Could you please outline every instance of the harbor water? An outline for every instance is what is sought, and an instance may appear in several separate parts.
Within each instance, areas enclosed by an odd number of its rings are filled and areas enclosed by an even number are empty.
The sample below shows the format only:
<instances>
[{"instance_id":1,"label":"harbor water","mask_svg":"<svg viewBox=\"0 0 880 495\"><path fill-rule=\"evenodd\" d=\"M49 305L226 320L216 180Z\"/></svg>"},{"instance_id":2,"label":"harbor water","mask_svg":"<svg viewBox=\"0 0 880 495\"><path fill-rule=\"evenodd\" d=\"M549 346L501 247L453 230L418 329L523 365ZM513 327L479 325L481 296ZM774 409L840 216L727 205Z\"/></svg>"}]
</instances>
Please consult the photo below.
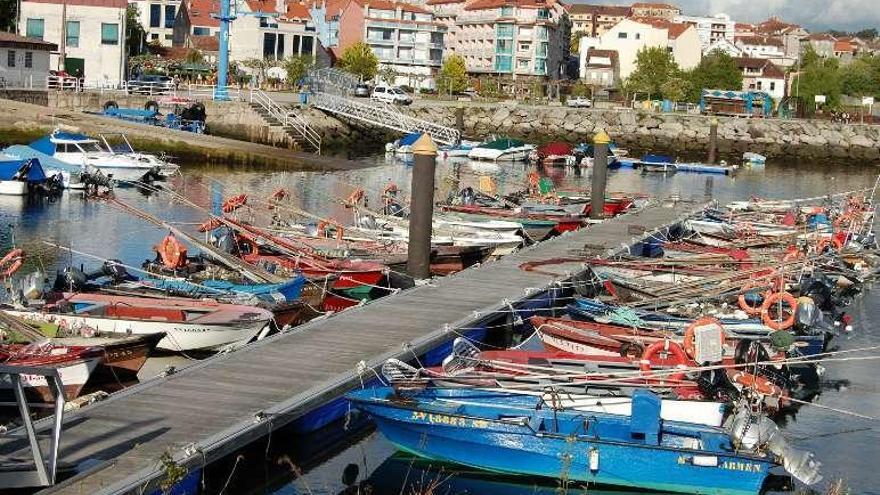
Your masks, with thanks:
<instances>
[{"instance_id":1,"label":"harbor water","mask_svg":"<svg viewBox=\"0 0 880 495\"><path fill-rule=\"evenodd\" d=\"M540 480L490 475L456 467L432 465L395 452L394 447L367 426L352 420L311 436L279 435L206 471L204 483L206 493L337 494L341 493L402 494L477 494L558 493L562 486L553 480ZM341 172L305 172L265 168L183 167L183 173L165 184L196 206L174 200L162 192L127 188L115 190L118 198L184 230L193 231L222 198L246 192L250 201L261 201L282 187L289 195L288 203L273 213L282 219L300 209L347 224L354 221L342 201L358 187L364 188L369 205L378 208L383 189L392 182L407 194L412 167L402 159L382 155L358 158L364 168ZM138 219L104 201L83 199L78 193L66 193L54 202L0 196L0 253L15 245L28 253L25 271L41 270L51 280L55 271L71 265L94 269L105 259L117 259L134 269L155 255L152 248L168 231ZM783 420L785 435L798 447L812 450L823 464L824 483L842 478L853 494L880 494L880 473L875 466L880 455L880 422L853 414L880 418L880 392L876 380L880 365L875 360L826 363L825 385L812 405L806 405ZM724 202L758 197L779 199L814 196L874 186L877 170L867 165L789 164L768 163L765 168L745 169L733 176L681 173L669 175L646 174L624 169L609 172L608 191ZM482 176L491 176L500 193L523 188L529 168L521 164L499 165L439 162L437 172L438 195L443 195L453 181L477 188ZM880 288L867 287L846 311L854 317L854 331L834 337L832 348L849 349L880 345L876 324L880 323ZM554 168L543 171L560 188L588 188L590 182L589 169ZM147 366L147 374L167 365L186 366L187 358L163 358L161 367ZM630 493L622 491L597 491L590 487L588 493ZM572 485L569 493L584 493L583 488ZM71 247L72 252L56 249L52 244Z\"/></svg>"}]
</instances>

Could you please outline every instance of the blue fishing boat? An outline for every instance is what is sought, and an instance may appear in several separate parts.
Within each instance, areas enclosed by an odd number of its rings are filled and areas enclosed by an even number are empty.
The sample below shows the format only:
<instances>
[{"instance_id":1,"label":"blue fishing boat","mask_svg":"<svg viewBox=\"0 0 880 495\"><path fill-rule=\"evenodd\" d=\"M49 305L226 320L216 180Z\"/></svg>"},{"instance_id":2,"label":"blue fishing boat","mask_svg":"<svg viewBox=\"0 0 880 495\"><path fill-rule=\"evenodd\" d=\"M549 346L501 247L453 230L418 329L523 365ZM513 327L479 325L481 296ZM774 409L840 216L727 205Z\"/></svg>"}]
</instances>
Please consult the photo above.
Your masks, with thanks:
<instances>
[{"instance_id":1,"label":"blue fishing boat","mask_svg":"<svg viewBox=\"0 0 880 495\"><path fill-rule=\"evenodd\" d=\"M636 390L632 395L632 415L576 412L556 409L539 397L511 393L469 389L428 389L403 396L388 387L353 392L347 396L356 407L370 414L383 434L400 449L434 461L454 463L500 473L547 477L574 481L672 492L729 495L758 494L771 470L778 465L773 454L782 457L784 464L794 476L809 484L819 482L818 465L810 454L796 451L783 443L771 445L766 441L777 429L771 420L744 413L733 418L728 429L660 420L660 397L647 390Z\"/></svg>"},{"instance_id":2,"label":"blue fishing boat","mask_svg":"<svg viewBox=\"0 0 880 495\"><path fill-rule=\"evenodd\" d=\"M43 169L39 160L35 159L17 159L0 155L0 195L7 195L24 196L29 194L34 188L46 183L49 179Z\"/></svg>"},{"instance_id":3,"label":"blue fishing boat","mask_svg":"<svg viewBox=\"0 0 880 495\"><path fill-rule=\"evenodd\" d=\"M728 175L732 175L738 169L738 165L729 165L722 161L719 165L714 165L696 162L678 162L673 158L667 155L653 154L647 154L641 159L634 159L626 158L621 160L626 167L638 169L649 172L689 172Z\"/></svg>"},{"instance_id":4,"label":"blue fishing boat","mask_svg":"<svg viewBox=\"0 0 880 495\"><path fill-rule=\"evenodd\" d=\"M386 144L386 152L398 154L412 154L412 145L421 137L422 133L418 133L410 133L393 142Z\"/></svg>"}]
</instances>

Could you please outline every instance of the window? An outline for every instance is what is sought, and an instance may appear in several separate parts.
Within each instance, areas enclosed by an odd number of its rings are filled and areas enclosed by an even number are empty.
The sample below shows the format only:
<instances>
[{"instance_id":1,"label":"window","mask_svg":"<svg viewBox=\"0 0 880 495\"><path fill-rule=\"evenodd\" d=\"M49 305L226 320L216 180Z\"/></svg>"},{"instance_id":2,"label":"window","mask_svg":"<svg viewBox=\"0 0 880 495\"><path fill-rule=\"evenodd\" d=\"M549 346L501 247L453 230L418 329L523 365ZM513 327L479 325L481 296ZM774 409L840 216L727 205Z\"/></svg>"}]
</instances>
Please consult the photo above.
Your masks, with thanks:
<instances>
[{"instance_id":1,"label":"window","mask_svg":"<svg viewBox=\"0 0 880 495\"><path fill-rule=\"evenodd\" d=\"M43 39L44 33L44 19L28 18L26 22L26 36L41 39Z\"/></svg>"},{"instance_id":2,"label":"window","mask_svg":"<svg viewBox=\"0 0 880 495\"><path fill-rule=\"evenodd\" d=\"M638 40L640 39L640 33L635 33L635 39Z\"/></svg>"},{"instance_id":3,"label":"window","mask_svg":"<svg viewBox=\"0 0 880 495\"><path fill-rule=\"evenodd\" d=\"M495 70L499 72L510 72L512 69L512 57L508 55L497 55L495 58Z\"/></svg>"},{"instance_id":4,"label":"window","mask_svg":"<svg viewBox=\"0 0 880 495\"><path fill-rule=\"evenodd\" d=\"M519 51L524 52L526 52L530 50L531 46L531 44L527 42L521 42L519 45Z\"/></svg>"},{"instance_id":5,"label":"window","mask_svg":"<svg viewBox=\"0 0 880 495\"><path fill-rule=\"evenodd\" d=\"M769 85L769 89L770 91L774 91L775 89L775 82L770 82Z\"/></svg>"},{"instance_id":6,"label":"window","mask_svg":"<svg viewBox=\"0 0 880 495\"><path fill-rule=\"evenodd\" d=\"M314 55L314 37L310 36L303 36L302 39L301 54L306 55Z\"/></svg>"},{"instance_id":7,"label":"window","mask_svg":"<svg viewBox=\"0 0 880 495\"><path fill-rule=\"evenodd\" d=\"M536 56L541 57L547 57L548 50L549 44L548 42L539 42L536 48Z\"/></svg>"},{"instance_id":8,"label":"window","mask_svg":"<svg viewBox=\"0 0 880 495\"><path fill-rule=\"evenodd\" d=\"M549 19L550 17L549 9L545 8L543 8L538 10L537 15L538 19Z\"/></svg>"},{"instance_id":9,"label":"window","mask_svg":"<svg viewBox=\"0 0 880 495\"><path fill-rule=\"evenodd\" d=\"M546 74L546 61L543 59L536 59L535 62L535 73L541 75Z\"/></svg>"},{"instance_id":10,"label":"window","mask_svg":"<svg viewBox=\"0 0 880 495\"><path fill-rule=\"evenodd\" d=\"M10 68L14 68L16 65L16 51L12 50L8 50L7 55L7 66Z\"/></svg>"},{"instance_id":11,"label":"window","mask_svg":"<svg viewBox=\"0 0 880 495\"><path fill-rule=\"evenodd\" d=\"M80 21L68 21L66 28L66 46L71 47L79 47L80 27Z\"/></svg>"},{"instance_id":12,"label":"window","mask_svg":"<svg viewBox=\"0 0 880 495\"><path fill-rule=\"evenodd\" d=\"M150 17L149 24L150 22L150 27L154 28L158 28L160 26L161 16L161 5L157 4L150 4Z\"/></svg>"},{"instance_id":13,"label":"window","mask_svg":"<svg viewBox=\"0 0 880 495\"><path fill-rule=\"evenodd\" d=\"M514 33L514 26L511 24L497 24L497 28L496 31L497 37L508 38L513 37Z\"/></svg>"},{"instance_id":14,"label":"window","mask_svg":"<svg viewBox=\"0 0 880 495\"><path fill-rule=\"evenodd\" d=\"M33 52L29 51L25 51L24 62L24 67L27 68L33 68Z\"/></svg>"},{"instance_id":15,"label":"window","mask_svg":"<svg viewBox=\"0 0 880 495\"><path fill-rule=\"evenodd\" d=\"M193 27L193 35L200 36L206 36L210 35L210 29L206 27Z\"/></svg>"},{"instance_id":16,"label":"window","mask_svg":"<svg viewBox=\"0 0 880 495\"><path fill-rule=\"evenodd\" d=\"M274 59L276 55L276 51L277 35L274 33L264 33L263 48L263 55L264 59Z\"/></svg>"},{"instance_id":17,"label":"window","mask_svg":"<svg viewBox=\"0 0 880 495\"><path fill-rule=\"evenodd\" d=\"M520 69L528 69L529 67L529 62L531 62L527 59L518 59L517 62L517 68Z\"/></svg>"},{"instance_id":18,"label":"window","mask_svg":"<svg viewBox=\"0 0 880 495\"><path fill-rule=\"evenodd\" d=\"M498 39L496 42L496 53L501 54L511 54L513 51L513 41L505 39Z\"/></svg>"},{"instance_id":19,"label":"window","mask_svg":"<svg viewBox=\"0 0 880 495\"><path fill-rule=\"evenodd\" d=\"M503 17L512 17L514 14L514 7L512 6L502 6L500 10L500 15Z\"/></svg>"},{"instance_id":20,"label":"window","mask_svg":"<svg viewBox=\"0 0 880 495\"><path fill-rule=\"evenodd\" d=\"M159 38L159 37L158 33L153 33L150 36L152 41L153 40L158 40Z\"/></svg>"},{"instance_id":21,"label":"window","mask_svg":"<svg viewBox=\"0 0 880 495\"><path fill-rule=\"evenodd\" d=\"M619 32L618 34L618 38L621 39L626 39L628 38L628 34L625 32Z\"/></svg>"},{"instance_id":22,"label":"window","mask_svg":"<svg viewBox=\"0 0 880 495\"><path fill-rule=\"evenodd\" d=\"M545 40L548 39L548 34L549 32L547 26L537 26L536 29L536 34L537 38L541 40Z\"/></svg>"},{"instance_id":23,"label":"window","mask_svg":"<svg viewBox=\"0 0 880 495\"><path fill-rule=\"evenodd\" d=\"M165 40L173 40L173 34L165 34L164 37Z\"/></svg>"},{"instance_id":24,"label":"window","mask_svg":"<svg viewBox=\"0 0 880 495\"><path fill-rule=\"evenodd\" d=\"M176 5L166 5L165 9L164 28L173 28L176 15Z\"/></svg>"},{"instance_id":25,"label":"window","mask_svg":"<svg viewBox=\"0 0 880 495\"><path fill-rule=\"evenodd\" d=\"M115 23L101 23L101 44L108 45L114 45L118 44L119 34L119 25Z\"/></svg>"},{"instance_id":26,"label":"window","mask_svg":"<svg viewBox=\"0 0 880 495\"><path fill-rule=\"evenodd\" d=\"M443 42L443 33L432 32L431 34L430 32L430 42L433 44L442 44Z\"/></svg>"}]
</instances>

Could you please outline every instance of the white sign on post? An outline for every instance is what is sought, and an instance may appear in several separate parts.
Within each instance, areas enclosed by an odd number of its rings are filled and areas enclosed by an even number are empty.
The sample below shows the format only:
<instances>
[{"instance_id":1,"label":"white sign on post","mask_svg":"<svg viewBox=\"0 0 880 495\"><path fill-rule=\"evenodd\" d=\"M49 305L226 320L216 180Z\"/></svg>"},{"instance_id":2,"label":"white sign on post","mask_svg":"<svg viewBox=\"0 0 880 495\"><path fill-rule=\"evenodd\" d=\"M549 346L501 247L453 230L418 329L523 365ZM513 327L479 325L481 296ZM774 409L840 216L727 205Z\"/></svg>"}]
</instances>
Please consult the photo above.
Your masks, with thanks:
<instances>
[{"instance_id":1,"label":"white sign on post","mask_svg":"<svg viewBox=\"0 0 880 495\"><path fill-rule=\"evenodd\" d=\"M815 95L815 103L820 103L822 104L826 103L826 96L824 95Z\"/></svg>"},{"instance_id":2,"label":"white sign on post","mask_svg":"<svg viewBox=\"0 0 880 495\"><path fill-rule=\"evenodd\" d=\"M865 106L872 106L874 103L874 97L872 96L864 96L866 97L862 97L862 105Z\"/></svg>"}]
</instances>

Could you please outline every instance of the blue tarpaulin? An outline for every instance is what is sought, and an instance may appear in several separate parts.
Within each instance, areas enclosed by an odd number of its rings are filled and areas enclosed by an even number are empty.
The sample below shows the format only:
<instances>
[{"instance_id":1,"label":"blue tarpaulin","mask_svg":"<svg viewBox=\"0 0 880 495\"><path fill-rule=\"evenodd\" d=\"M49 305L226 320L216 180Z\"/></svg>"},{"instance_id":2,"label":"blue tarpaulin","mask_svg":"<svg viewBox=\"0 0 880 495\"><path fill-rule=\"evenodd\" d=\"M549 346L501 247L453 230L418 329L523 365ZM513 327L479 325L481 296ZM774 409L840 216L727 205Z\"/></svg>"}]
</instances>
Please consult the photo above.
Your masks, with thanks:
<instances>
[{"instance_id":1,"label":"blue tarpaulin","mask_svg":"<svg viewBox=\"0 0 880 495\"><path fill-rule=\"evenodd\" d=\"M20 159L18 160L0 160L0 180L8 181L9 180L20 180L22 175L26 174L27 182L34 183L42 182L46 180L46 175L39 161L35 159Z\"/></svg>"},{"instance_id":2,"label":"blue tarpaulin","mask_svg":"<svg viewBox=\"0 0 880 495\"><path fill-rule=\"evenodd\" d=\"M400 139L399 144L401 146L410 146L414 144L423 133L412 133L406 135Z\"/></svg>"}]
</instances>

